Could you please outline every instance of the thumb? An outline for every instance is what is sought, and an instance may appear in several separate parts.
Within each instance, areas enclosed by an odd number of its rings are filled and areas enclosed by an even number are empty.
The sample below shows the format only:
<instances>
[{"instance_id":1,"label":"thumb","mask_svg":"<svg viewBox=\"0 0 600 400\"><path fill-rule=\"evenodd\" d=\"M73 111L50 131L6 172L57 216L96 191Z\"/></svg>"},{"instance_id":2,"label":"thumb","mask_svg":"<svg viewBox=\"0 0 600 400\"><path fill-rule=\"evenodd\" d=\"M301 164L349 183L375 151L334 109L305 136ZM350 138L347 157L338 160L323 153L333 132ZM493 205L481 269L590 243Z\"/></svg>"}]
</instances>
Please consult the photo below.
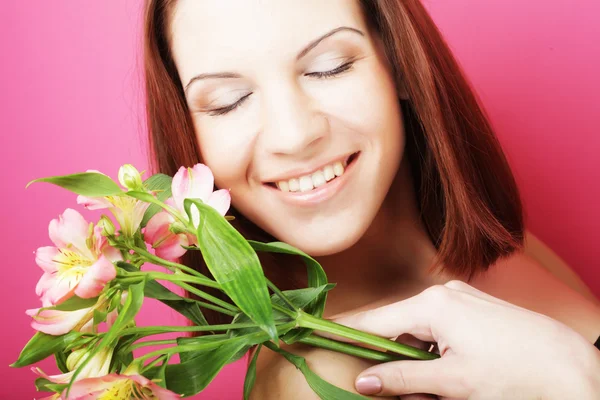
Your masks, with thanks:
<instances>
[{"instance_id":1,"label":"thumb","mask_svg":"<svg viewBox=\"0 0 600 400\"><path fill-rule=\"evenodd\" d=\"M381 364L370 368L362 372L356 380L355 385L357 391L362 394L369 395L392 396L417 393L424 393L453 398L468 398L469 393L463 383L465 378L461 372L460 363L451 355L450 355L439 359L428 361L398 361Z\"/></svg>"}]
</instances>

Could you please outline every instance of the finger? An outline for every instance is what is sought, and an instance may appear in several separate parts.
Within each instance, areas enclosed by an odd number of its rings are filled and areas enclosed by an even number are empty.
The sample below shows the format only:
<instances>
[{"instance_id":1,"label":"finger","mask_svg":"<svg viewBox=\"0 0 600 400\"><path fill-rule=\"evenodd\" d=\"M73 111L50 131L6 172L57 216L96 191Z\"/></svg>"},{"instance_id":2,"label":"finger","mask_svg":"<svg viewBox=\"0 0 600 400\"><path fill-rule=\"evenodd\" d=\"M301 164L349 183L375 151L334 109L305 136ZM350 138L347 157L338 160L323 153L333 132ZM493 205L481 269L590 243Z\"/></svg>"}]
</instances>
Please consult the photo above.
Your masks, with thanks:
<instances>
[{"instance_id":1,"label":"finger","mask_svg":"<svg viewBox=\"0 0 600 400\"><path fill-rule=\"evenodd\" d=\"M416 348L427 351L431 348L432 344L419 339L409 334L403 334L394 339L394 341Z\"/></svg>"},{"instance_id":2,"label":"finger","mask_svg":"<svg viewBox=\"0 0 600 400\"><path fill-rule=\"evenodd\" d=\"M430 342L435 342L430 326L432 310L431 304L427 304L424 300L424 292L418 295L402 301L381 307L375 309L336 319L334 322L362 331L376 335L389 338L396 337L407 333L423 341Z\"/></svg>"},{"instance_id":3,"label":"finger","mask_svg":"<svg viewBox=\"0 0 600 400\"><path fill-rule=\"evenodd\" d=\"M435 400L439 399L439 397L434 395L424 394L409 394L400 397L401 400Z\"/></svg>"},{"instance_id":4,"label":"finger","mask_svg":"<svg viewBox=\"0 0 600 400\"><path fill-rule=\"evenodd\" d=\"M520 307L490 295L462 281L458 280L453 280L444 284L445 287L462 292L470 294L481 299L489 301L493 303L504 305L513 308L520 308Z\"/></svg>"},{"instance_id":5,"label":"finger","mask_svg":"<svg viewBox=\"0 0 600 400\"><path fill-rule=\"evenodd\" d=\"M467 389L461 385L463 381L461 363L457 363L454 357L443 357L439 359L428 361L398 361L381 364L370 368L362 372L355 382L356 390L361 393L367 395L393 396L422 393L427 393L445 397L468 398Z\"/></svg>"}]
</instances>

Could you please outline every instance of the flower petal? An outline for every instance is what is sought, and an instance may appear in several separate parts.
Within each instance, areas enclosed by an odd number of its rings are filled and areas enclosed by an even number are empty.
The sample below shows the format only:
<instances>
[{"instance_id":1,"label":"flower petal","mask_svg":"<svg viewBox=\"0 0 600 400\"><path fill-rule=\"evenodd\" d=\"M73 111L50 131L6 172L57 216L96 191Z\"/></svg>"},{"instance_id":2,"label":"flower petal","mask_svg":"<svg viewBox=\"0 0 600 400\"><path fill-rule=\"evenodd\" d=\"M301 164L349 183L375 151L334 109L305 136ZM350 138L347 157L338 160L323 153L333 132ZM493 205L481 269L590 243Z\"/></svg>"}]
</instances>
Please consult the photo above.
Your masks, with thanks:
<instances>
[{"instance_id":1,"label":"flower petal","mask_svg":"<svg viewBox=\"0 0 600 400\"><path fill-rule=\"evenodd\" d=\"M107 282L113 280L116 276L116 268L106 257L102 256L90 267L89 267L76 287L74 291L75 295L85 299L96 297L103 289Z\"/></svg>"},{"instance_id":2,"label":"flower petal","mask_svg":"<svg viewBox=\"0 0 600 400\"><path fill-rule=\"evenodd\" d=\"M228 189L221 189L212 193L208 199L207 204L217 210L223 217L229 209L231 201L231 197Z\"/></svg>"},{"instance_id":3,"label":"flower petal","mask_svg":"<svg viewBox=\"0 0 600 400\"><path fill-rule=\"evenodd\" d=\"M129 375L128 377L143 387L149 388L152 390L152 394L159 400L165 400L180 399L181 397L173 392L159 386L145 377L141 375Z\"/></svg>"},{"instance_id":4,"label":"flower petal","mask_svg":"<svg viewBox=\"0 0 600 400\"><path fill-rule=\"evenodd\" d=\"M36 260L37 265L43 269L47 273L53 273L57 271L57 264L54 260L59 252L58 248L51 246L47 246L38 248L35 252Z\"/></svg>"},{"instance_id":5,"label":"flower petal","mask_svg":"<svg viewBox=\"0 0 600 400\"><path fill-rule=\"evenodd\" d=\"M111 203L103 197L96 197L96 198L79 195L77 198L77 204L83 205L86 209L91 210L105 209L106 208L113 207Z\"/></svg>"},{"instance_id":6,"label":"flower petal","mask_svg":"<svg viewBox=\"0 0 600 400\"><path fill-rule=\"evenodd\" d=\"M49 234L51 239L58 248L69 248L73 247L82 255L88 258L93 258L91 252L88 248L86 242L88 235L89 224L80 213L72 209L66 209L60 217L51 221L49 228Z\"/></svg>"},{"instance_id":7,"label":"flower petal","mask_svg":"<svg viewBox=\"0 0 600 400\"><path fill-rule=\"evenodd\" d=\"M63 311L47 309L45 310L40 310L39 308L26 310L26 314L32 316L33 320L31 324L32 328L41 332L51 335L59 335L66 334L74 328L91 309L91 307L73 311Z\"/></svg>"},{"instance_id":8,"label":"flower petal","mask_svg":"<svg viewBox=\"0 0 600 400\"><path fill-rule=\"evenodd\" d=\"M156 256L160 257L169 261L175 261L186 253L188 249L186 249L181 246L189 246L188 237L184 234L171 234L168 238L163 241L159 246L155 248L155 252Z\"/></svg>"},{"instance_id":9,"label":"flower petal","mask_svg":"<svg viewBox=\"0 0 600 400\"><path fill-rule=\"evenodd\" d=\"M44 273L37 283L35 291L38 296L44 296L44 295L53 285L56 279L56 278L55 274L49 273Z\"/></svg>"},{"instance_id":10,"label":"flower petal","mask_svg":"<svg viewBox=\"0 0 600 400\"><path fill-rule=\"evenodd\" d=\"M72 385L69 400L91 400L96 399L110 389L117 385L128 384L123 381L129 381L129 384L132 384L139 388L143 388L150 389L152 393L149 398L160 400L172 400L182 398L180 396L155 384L155 383L140 375L121 375L114 373L98 378L88 378L77 381ZM143 393L147 393L146 389Z\"/></svg>"},{"instance_id":11,"label":"flower petal","mask_svg":"<svg viewBox=\"0 0 600 400\"><path fill-rule=\"evenodd\" d=\"M144 234L144 241L152 245L158 244L172 234L169 230L170 225L176 220L168 213L163 211L154 215L148 222L145 229Z\"/></svg>"},{"instance_id":12,"label":"flower petal","mask_svg":"<svg viewBox=\"0 0 600 400\"><path fill-rule=\"evenodd\" d=\"M180 211L184 212L183 203L185 198L198 198L206 202L213 190L214 184L214 178L212 173L206 165L199 163L191 168L181 167L175 175L172 181L172 193L176 206Z\"/></svg>"},{"instance_id":13,"label":"flower petal","mask_svg":"<svg viewBox=\"0 0 600 400\"><path fill-rule=\"evenodd\" d=\"M46 306L59 304L73 296L76 287L79 279L77 275L65 275L61 276L55 275L51 285L42 295L42 301Z\"/></svg>"},{"instance_id":14,"label":"flower petal","mask_svg":"<svg viewBox=\"0 0 600 400\"><path fill-rule=\"evenodd\" d=\"M70 381L72 374L73 376L73 371L57 375L52 375L50 376L45 373L38 367L31 367L31 370L35 373L41 377L46 379L54 383L67 383Z\"/></svg>"}]
</instances>

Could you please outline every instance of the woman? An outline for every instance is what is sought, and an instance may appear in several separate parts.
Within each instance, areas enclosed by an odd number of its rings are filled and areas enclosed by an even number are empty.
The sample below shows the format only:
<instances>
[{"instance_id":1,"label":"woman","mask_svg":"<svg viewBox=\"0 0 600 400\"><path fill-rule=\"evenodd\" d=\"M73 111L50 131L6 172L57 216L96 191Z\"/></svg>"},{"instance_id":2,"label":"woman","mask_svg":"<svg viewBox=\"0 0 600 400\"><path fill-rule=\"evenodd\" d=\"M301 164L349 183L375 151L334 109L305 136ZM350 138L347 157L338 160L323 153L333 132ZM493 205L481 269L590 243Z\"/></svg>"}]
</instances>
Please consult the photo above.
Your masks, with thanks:
<instances>
[{"instance_id":1,"label":"woman","mask_svg":"<svg viewBox=\"0 0 600 400\"><path fill-rule=\"evenodd\" d=\"M251 239L284 241L316 257L337 287L330 294L324 316L356 312L405 299L433 285L459 278L492 295L560 320L593 342L600 332L600 313L586 286L552 252L524 230L521 204L515 182L488 120L438 31L418 0L238 1L148 0L145 27L145 63L148 117L154 170L173 175L179 166L203 162L213 169L216 187L231 189L236 227ZM308 399L315 396L300 373L283 359L265 351L260 354L254 398ZM372 363L324 350L294 346L289 351L304 355L315 372L337 385L352 391L354 377ZM303 286L304 269L295 258L271 256L262 258L266 273L280 288ZM201 262L188 252L183 261L207 273ZM222 322L221 316L207 313L208 322Z\"/></svg>"}]
</instances>

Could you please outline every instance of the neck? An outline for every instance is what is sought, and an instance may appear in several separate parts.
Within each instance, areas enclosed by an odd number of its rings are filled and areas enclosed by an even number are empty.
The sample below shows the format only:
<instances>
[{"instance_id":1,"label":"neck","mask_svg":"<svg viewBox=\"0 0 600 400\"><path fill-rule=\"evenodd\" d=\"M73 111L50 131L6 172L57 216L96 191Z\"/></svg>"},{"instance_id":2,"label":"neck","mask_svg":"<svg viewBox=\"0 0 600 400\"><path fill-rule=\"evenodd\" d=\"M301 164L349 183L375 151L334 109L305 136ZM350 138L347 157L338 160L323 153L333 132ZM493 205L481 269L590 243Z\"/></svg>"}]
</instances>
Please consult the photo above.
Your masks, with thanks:
<instances>
[{"instance_id":1,"label":"neck","mask_svg":"<svg viewBox=\"0 0 600 400\"><path fill-rule=\"evenodd\" d=\"M409 165L405 157L387 196L370 228L356 244L343 252L329 256L317 258L327 273L329 282L336 283L336 287L328 296L327 314L331 315L354 309L392 297L402 290L409 291L411 287L420 286L428 279L427 272L435 254L435 249L419 216Z\"/></svg>"}]
</instances>

